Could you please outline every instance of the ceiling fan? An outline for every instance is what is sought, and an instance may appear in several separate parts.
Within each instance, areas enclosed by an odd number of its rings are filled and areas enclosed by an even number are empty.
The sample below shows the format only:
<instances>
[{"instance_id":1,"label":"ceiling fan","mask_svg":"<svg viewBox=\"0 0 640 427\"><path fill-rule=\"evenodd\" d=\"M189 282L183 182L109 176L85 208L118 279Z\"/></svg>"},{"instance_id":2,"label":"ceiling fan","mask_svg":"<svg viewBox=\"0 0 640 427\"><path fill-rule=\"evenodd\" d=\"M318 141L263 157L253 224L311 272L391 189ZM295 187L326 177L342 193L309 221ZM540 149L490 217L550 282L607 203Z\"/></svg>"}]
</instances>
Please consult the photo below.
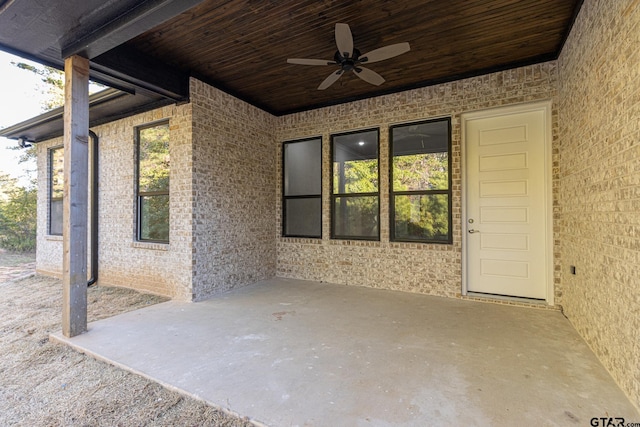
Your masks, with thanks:
<instances>
[{"instance_id":1,"label":"ceiling fan","mask_svg":"<svg viewBox=\"0 0 640 427\"><path fill-rule=\"evenodd\" d=\"M361 79L371 84L378 86L386 80L377 73L369 69L362 66L362 64L367 64L392 58L407 52L410 50L410 46L407 42L390 45L375 49L365 54L361 54L359 50L354 47L352 34L348 24L340 23L335 24L335 38L338 49L335 54L333 61L317 59L289 58L287 62L291 64L308 65L338 65L340 68L332 73L319 85L318 90L323 90L327 88L337 81L346 71L352 71Z\"/></svg>"}]
</instances>

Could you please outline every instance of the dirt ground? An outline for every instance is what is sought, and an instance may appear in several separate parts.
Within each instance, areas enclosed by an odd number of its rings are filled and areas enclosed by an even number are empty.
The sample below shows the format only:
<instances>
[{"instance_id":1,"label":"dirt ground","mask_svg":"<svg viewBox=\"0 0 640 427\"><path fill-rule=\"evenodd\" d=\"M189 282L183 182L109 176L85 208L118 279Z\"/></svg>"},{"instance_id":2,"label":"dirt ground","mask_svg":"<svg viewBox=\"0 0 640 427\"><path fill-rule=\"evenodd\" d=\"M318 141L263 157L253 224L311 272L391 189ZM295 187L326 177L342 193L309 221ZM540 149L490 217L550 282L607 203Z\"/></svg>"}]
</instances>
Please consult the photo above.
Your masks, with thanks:
<instances>
[{"instance_id":1,"label":"dirt ground","mask_svg":"<svg viewBox=\"0 0 640 427\"><path fill-rule=\"evenodd\" d=\"M15 253L7 252L0 248L0 283L34 274L35 264L35 253Z\"/></svg>"},{"instance_id":2,"label":"dirt ground","mask_svg":"<svg viewBox=\"0 0 640 427\"><path fill-rule=\"evenodd\" d=\"M61 281L33 275L33 255L20 255L0 253L0 426L205 426L248 427L253 425L246 420L228 415L202 402L168 390L155 383L77 352L65 346L49 342L49 333L61 330ZM95 286L88 289L88 318L92 321L164 301L162 298L124 289Z\"/></svg>"}]
</instances>

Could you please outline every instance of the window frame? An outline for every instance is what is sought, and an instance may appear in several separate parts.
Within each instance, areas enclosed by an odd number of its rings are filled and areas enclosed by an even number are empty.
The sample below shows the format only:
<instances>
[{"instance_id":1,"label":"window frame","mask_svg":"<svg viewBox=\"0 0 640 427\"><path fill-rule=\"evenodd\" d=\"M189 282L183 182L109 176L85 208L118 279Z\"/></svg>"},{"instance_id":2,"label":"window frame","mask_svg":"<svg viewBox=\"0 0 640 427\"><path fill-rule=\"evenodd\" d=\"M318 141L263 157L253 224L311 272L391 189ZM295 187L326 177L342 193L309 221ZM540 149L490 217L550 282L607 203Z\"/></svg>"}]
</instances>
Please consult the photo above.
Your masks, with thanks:
<instances>
[{"instance_id":1,"label":"window frame","mask_svg":"<svg viewBox=\"0 0 640 427\"><path fill-rule=\"evenodd\" d=\"M381 187L380 170L380 127L362 129L332 134L330 136L330 216L330 238L336 240L380 241L381 231L381 216L381 200L380 191ZM377 192L359 193L334 193L334 143L335 137L350 135L361 133L371 132L376 131L377 145L376 144L377 155ZM377 234L371 237L348 235L336 235L336 227L335 210L336 198L341 197L349 198L366 197L377 197L378 206L377 215Z\"/></svg>"},{"instance_id":2,"label":"window frame","mask_svg":"<svg viewBox=\"0 0 640 427\"><path fill-rule=\"evenodd\" d=\"M47 235L52 236L62 236L64 232L58 233L52 233L51 228L53 215L52 214L52 202L57 201L63 202L65 196L59 197L53 197L53 184L54 168L53 159L55 150L56 151L60 149L64 157L64 145L58 145L48 148L47 152L48 166L48 202L47 207L48 211L47 222ZM64 220L61 218L61 222ZM63 228L61 225L61 229ZM64 168L63 171L64 174ZM63 180L64 183L64 177Z\"/></svg>"},{"instance_id":3,"label":"window frame","mask_svg":"<svg viewBox=\"0 0 640 427\"><path fill-rule=\"evenodd\" d=\"M315 137L311 137L293 140L285 141L282 144L282 153L281 157L282 161L281 186L282 189L281 194L281 210L282 214L281 231L281 236L284 237L298 238L321 239L323 230L323 223L322 219L323 215L322 203L323 191L323 176L324 172L323 157L324 142L322 136L317 136ZM316 194L288 196L285 193L285 177L286 169L285 156L286 152L285 148L287 144L297 143L301 143L309 141L315 141L320 140L320 150L321 156L319 160L320 162L320 192L317 196ZM320 199L320 230L319 235L309 235L287 234L286 231L286 202L293 199Z\"/></svg>"},{"instance_id":4,"label":"window frame","mask_svg":"<svg viewBox=\"0 0 640 427\"><path fill-rule=\"evenodd\" d=\"M158 121L134 127L135 139L135 203L136 209L135 240L139 242L148 243L170 244L170 220L171 216L170 211L170 183L167 191L140 192L140 132L143 130L164 125L169 128L169 153L171 141L170 122L167 118ZM142 198L152 196L169 196L169 215L168 219L169 235L168 240L152 239L142 239ZM171 173L171 164L169 167L169 176Z\"/></svg>"},{"instance_id":5,"label":"window frame","mask_svg":"<svg viewBox=\"0 0 640 427\"><path fill-rule=\"evenodd\" d=\"M450 117L437 118L398 124L389 127L389 214L389 238L391 242L414 243L441 244L453 244L452 202L452 126ZM445 190L425 190L403 191L394 191L393 184L394 155L393 152L393 129L398 128L437 122L441 122L446 120L448 136L447 147L447 176L448 188ZM446 240L422 239L410 239L396 238L395 221L395 196L430 195L436 195L438 194L444 194L448 196L448 231Z\"/></svg>"}]
</instances>

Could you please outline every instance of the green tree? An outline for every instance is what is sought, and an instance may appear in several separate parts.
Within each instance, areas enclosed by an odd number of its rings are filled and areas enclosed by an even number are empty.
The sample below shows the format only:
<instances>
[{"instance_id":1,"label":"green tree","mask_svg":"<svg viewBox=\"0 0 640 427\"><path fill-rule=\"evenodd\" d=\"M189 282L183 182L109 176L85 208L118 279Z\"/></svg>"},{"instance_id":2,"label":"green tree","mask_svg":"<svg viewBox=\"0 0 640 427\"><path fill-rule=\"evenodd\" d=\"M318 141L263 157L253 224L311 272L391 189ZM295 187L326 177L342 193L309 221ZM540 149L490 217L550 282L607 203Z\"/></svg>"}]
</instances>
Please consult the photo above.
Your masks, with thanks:
<instances>
[{"instance_id":1,"label":"green tree","mask_svg":"<svg viewBox=\"0 0 640 427\"><path fill-rule=\"evenodd\" d=\"M23 151L20 156L19 163L23 165L22 176L27 178L29 184L19 185L18 180L7 175L0 175L0 247L8 250L19 251L34 251L36 246L37 202L37 192L35 174L35 160L37 156L35 146ZM30 65L22 62L12 62L13 65L19 68L36 74L41 77L42 86L36 89L48 96L42 107L43 112L63 105L64 99L64 73L51 67ZM12 149L21 149L19 146Z\"/></svg>"},{"instance_id":2,"label":"green tree","mask_svg":"<svg viewBox=\"0 0 640 427\"><path fill-rule=\"evenodd\" d=\"M41 107L44 112L64 105L64 96L65 76L63 71L51 67L38 64L34 65L21 62L12 62L11 64L19 68L33 73L39 76L42 82L41 86L36 89L47 96ZM89 92L92 93L105 89L104 85L91 81L89 83Z\"/></svg>"},{"instance_id":3,"label":"green tree","mask_svg":"<svg viewBox=\"0 0 640 427\"><path fill-rule=\"evenodd\" d=\"M378 215L379 209L377 196L356 196L354 197L340 197L336 198L335 214L336 218L335 225L337 235L345 235L374 236L378 234ZM363 193L376 193L378 189L378 159L368 159L349 160L342 162L334 162L334 193L354 194Z\"/></svg>"},{"instance_id":4,"label":"green tree","mask_svg":"<svg viewBox=\"0 0 640 427\"><path fill-rule=\"evenodd\" d=\"M36 226L37 194L35 174L35 162L37 155L35 145L23 151L18 162L24 166L23 173L30 183L21 187L16 180L11 178L7 175L0 175L0 247L11 250L22 251L30 251L35 250L36 234ZM64 105L64 89L65 79L62 71L47 66L33 65L21 62L11 62L16 67L36 74L41 78L42 86L36 89L48 96L41 106L43 112ZM105 87L91 82L89 90L94 91Z\"/></svg>"},{"instance_id":5,"label":"green tree","mask_svg":"<svg viewBox=\"0 0 640 427\"><path fill-rule=\"evenodd\" d=\"M446 152L439 152L437 153L428 153L398 156L394 156L393 161L394 168L393 175L393 183L395 191L436 190L448 188L448 156Z\"/></svg>"},{"instance_id":6,"label":"green tree","mask_svg":"<svg viewBox=\"0 0 640 427\"><path fill-rule=\"evenodd\" d=\"M396 195L394 199L396 237L412 239L443 240L448 239L449 221L448 196L444 194L414 194L412 195ZM397 156L393 158L393 191L448 190L448 154L443 152Z\"/></svg>"},{"instance_id":7,"label":"green tree","mask_svg":"<svg viewBox=\"0 0 640 427\"><path fill-rule=\"evenodd\" d=\"M169 203L170 169L169 141L170 131L168 123L139 130L139 189L141 216L140 214L141 228L140 237L145 240L169 241L169 222L170 208Z\"/></svg>"},{"instance_id":8,"label":"green tree","mask_svg":"<svg viewBox=\"0 0 640 427\"><path fill-rule=\"evenodd\" d=\"M43 83L43 85L40 89L42 93L46 94L47 98L42 105L43 111L47 111L63 105L64 103L64 89L65 81L63 72L54 68L46 66L36 66L20 62L12 62L13 65L21 69L29 71L40 76Z\"/></svg>"},{"instance_id":9,"label":"green tree","mask_svg":"<svg viewBox=\"0 0 640 427\"><path fill-rule=\"evenodd\" d=\"M18 161L19 164L23 165L22 173L21 177L25 177L30 184L27 187L35 186L37 179L35 178L36 174L37 151L35 145L33 145L27 148L26 149L16 145L17 146L6 147L12 150L21 150L21 152Z\"/></svg>"},{"instance_id":10,"label":"green tree","mask_svg":"<svg viewBox=\"0 0 640 427\"><path fill-rule=\"evenodd\" d=\"M3 173L0 177L0 247L10 250L17 251L31 251L35 250L36 242L36 226L37 190L35 186L25 187L17 185L17 179L12 178Z\"/></svg>"}]
</instances>

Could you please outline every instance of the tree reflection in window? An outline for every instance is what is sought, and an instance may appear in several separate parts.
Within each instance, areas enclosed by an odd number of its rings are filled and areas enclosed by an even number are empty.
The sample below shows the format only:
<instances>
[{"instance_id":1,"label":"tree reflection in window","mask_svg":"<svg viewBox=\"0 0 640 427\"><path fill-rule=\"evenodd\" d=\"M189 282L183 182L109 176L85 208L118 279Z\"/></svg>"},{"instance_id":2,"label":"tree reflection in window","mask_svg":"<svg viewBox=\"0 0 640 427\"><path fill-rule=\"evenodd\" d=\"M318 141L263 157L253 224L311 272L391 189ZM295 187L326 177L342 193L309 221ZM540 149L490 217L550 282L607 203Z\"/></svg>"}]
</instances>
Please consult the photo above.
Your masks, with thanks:
<instances>
[{"instance_id":1,"label":"tree reflection in window","mask_svg":"<svg viewBox=\"0 0 640 427\"><path fill-rule=\"evenodd\" d=\"M390 129L392 187L391 192L391 240L424 242L451 243L451 200L450 169L450 119L441 119L431 121L395 126Z\"/></svg>"},{"instance_id":2,"label":"tree reflection in window","mask_svg":"<svg viewBox=\"0 0 640 427\"><path fill-rule=\"evenodd\" d=\"M49 235L63 235L63 205L64 183L64 151L63 147L57 147L49 150L49 181L50 185L49 204Z\"/></svg>"},{"instance_id":3,"label":"tree reflection in window","mask_svg":"<svg viewBox=\"0 0 640 427\"><path fill-rule=\"evenodd\" d=\"M378 146L379 134L377 129L332 136L332 160L333 164L332 195L332 238L378 240L379 236L379 177Z\"/></svg>"},{"instance_id":4,"label":"tree reflection in window","mask_svg":"<svg viewBox=\"0 0 640 427\"><path fill-rule=\"evenodd\" d=\"M138 239L144 241L169 242L169 218L170 214L169 203L170 174L169 135L169 123L165 123L138 129L138 231Z\"/></svg>"}]
</instances>

